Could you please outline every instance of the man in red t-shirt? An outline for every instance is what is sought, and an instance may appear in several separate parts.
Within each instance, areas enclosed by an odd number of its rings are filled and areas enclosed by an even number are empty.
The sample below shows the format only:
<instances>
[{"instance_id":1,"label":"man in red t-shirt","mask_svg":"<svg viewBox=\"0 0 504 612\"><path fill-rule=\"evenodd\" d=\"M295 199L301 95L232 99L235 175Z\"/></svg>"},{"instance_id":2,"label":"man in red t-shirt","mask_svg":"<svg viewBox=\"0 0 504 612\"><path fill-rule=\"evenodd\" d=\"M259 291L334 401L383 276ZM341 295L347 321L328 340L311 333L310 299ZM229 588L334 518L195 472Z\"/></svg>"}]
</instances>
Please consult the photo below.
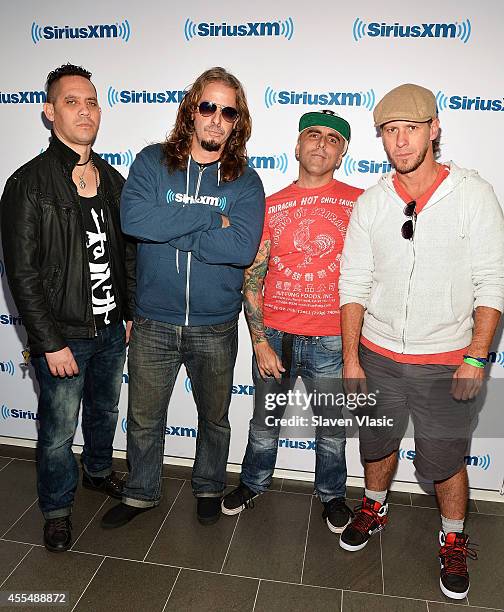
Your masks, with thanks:
<instances>
[{"instance_id":1,"label":"man in red t-shirt","mask_svg":"<svg viewBox=\"0 0 504 612\"><path fill-rule=\"evenodd\" d=\"M286 406L277 396L291 394L297 377L302 378L307 394L301 402L287 405L314 411L309 418L305 412L297 413L300 437L309 437L308 427L315 427L315 442L300 442L301 448L314 448L316 454L315 491L324 506L323 515L331 532L340 533L348 523L351 513L345 503L346 484L345 427L330 425L324 416L341 416L341 407L320 401L322 389L331 398L341 386L342 361L338 287L341 254L347 227L354 202L363 190L335 180L333 176L347 150L350 139L350 127L347 121L330 111L307 112L300 118L296 157L299 162L298 180L267 199L263 235L255 261L245 274L244 287L245 309L254 349L253 378L256 387L253 418L250 423L248 443L242 466L240 485L222 500L223 514L234 515L251 506L252 500L269 487L276 462L280 427L292 424L281 422Z\"/></svg>"},{"instance_id":2,"label":"man in red t-shirt","mask_svg":"<svg viewBox=\"0 0 504 612\"><path fill-rule=\"evenodd\" d=\"M370 421L360 428L360 450L365 470L365 495L351 524L342 533L339 546L351 552L364 548L372 534L381 530L387 521L387 492L398 464L398 450L410 413L414 426L415 452L414 465L422 481L433 481L441 514L440 549L440 588L447 597L464 600L470 587L465 557L475 557L463 528L468 494L467 470L464 459L470 437L471 423L478 407L475 401L483 381L488 352L504 305L504 217L491 186L474 171L436 162L436 148L440 129L434 93L418 85L404 84L387 93L374 110L375 127L380 129L383 145L395 171L383 176L377 184L364 192L353 212L343 253L340 283L345 385L349 391L369 390L369 396L379 390Z\"/></svg>"}]
</instances>

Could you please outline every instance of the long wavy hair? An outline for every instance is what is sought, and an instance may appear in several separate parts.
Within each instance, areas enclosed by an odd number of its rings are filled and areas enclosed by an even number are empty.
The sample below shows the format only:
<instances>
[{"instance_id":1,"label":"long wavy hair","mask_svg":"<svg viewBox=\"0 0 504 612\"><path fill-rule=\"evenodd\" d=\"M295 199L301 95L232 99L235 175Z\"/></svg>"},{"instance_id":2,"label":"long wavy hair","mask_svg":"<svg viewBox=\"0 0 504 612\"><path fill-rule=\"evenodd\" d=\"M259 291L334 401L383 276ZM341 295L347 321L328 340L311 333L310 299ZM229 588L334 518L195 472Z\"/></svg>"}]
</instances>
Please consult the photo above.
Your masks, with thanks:
<instances>
[{"instance_id":1,"label":"long wavy hair","mask_svg":"<svg viewBox=\"0 0 504 612\"><path fill-rule=\"evenodd\" d=\"M243 87L238 79L221 67L213 67L199 76L187 92L179 107L174 128L163 145L164 161L170 172L186 169L194 132L194 124L192 116L196 109L206 86L212 82L221 82L225 85L234 89L236 93L236 105L239 115L237 122L224 146L220 159L221 181L230 182L242 175L247 164L246 144L251 134L251 119Z\"/></svg>"}]
</instances>

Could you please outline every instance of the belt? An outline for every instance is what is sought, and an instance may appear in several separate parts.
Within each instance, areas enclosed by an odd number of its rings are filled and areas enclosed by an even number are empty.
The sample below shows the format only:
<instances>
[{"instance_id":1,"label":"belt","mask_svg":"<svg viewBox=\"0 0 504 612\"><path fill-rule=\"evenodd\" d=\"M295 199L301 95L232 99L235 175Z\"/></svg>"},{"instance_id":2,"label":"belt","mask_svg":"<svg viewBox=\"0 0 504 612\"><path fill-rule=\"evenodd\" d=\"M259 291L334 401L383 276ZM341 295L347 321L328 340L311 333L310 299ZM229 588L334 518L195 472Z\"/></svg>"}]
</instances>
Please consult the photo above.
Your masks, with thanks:
<instances>
[{"instance_id":1,"label":"belt","mask_svg":"<svg viewBox=\"0 0 504 612\"><path fill-rule=\"evenodd\" d=\"M284 377L290 377L291 366L292 364L293 346L294 338L297 336L294 334L284 333L282 339L282 364L286 371L283 374Z\"/></svg>"}]
</instances>

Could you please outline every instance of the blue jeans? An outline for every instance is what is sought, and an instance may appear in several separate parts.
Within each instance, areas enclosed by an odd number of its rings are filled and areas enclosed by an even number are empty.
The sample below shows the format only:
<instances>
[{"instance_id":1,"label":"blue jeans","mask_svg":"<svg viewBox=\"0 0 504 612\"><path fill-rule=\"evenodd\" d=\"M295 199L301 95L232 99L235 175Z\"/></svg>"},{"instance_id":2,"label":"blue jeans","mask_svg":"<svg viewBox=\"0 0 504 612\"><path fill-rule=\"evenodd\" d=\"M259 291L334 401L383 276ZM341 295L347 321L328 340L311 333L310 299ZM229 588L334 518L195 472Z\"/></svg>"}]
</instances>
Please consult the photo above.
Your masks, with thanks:
<instances>
[{"instance_id":1,"label":"blue jeans","mask_svg":"<svg viewBox=\"0 0 504 612\"><path fill-rule=\"evenodd\" d=\"M182 364L186 367L191 382L193 395L198 410L198 429L192 479L193 494L198 497L220 497L226 485L226 470L230 437L228 414L238 342L237 319L221 324L205 326L179 326L135 316L129 350L129 397L127 435L127 453L130 472L123 494L123 502L134 507L150 507L159 504L161 496L162 471L167 413L168 406L177 375Z\"/></svg>"},{"instance_id":2,"label":"blue jeans","mask_svg":"<svg viewBox=\"0 0 504 612\"><path fill-rule=\"evenodd\" d=\"M293 388L296 378L300 375L308 393L315 391L323 393L328 392L335 394L341 392L342 360L342 349L341 336L332 336L318 337L296 335L293 339L290 369L290 377L278 384L272 377L264 380L260 377L255 358L253 360L253 377L256 390L254 401L254 413L250 422L247 448L242 466L241 481L252 490L258 493L263 492L270 486L277 456L280 427L265 424L266 414L264 397L267 392L275 394ZM344 426L320 426L315 427L315 451L316 455L315 478L315 491L321 501L326 502L335 497L345 497L347 472L346 468L345 451L346 440ZM270 345L281 359L283 332L270 328L265 328L266 336ZM341 409L331 407L329 416L341 418ZM275 412L275 416L282 416L283 410ZM314 414L320 413L312 406ZM322 415L327 416L326 411L322 410Z\"/></svg>"},{"instance_id":3,"label":"blue jeans","mask_svg":"<svg viewBox=\"0 0 504 612\"><path fill-rule=\"evenodd\" d=\"M126 350L124 325L120 323L97 330L97 337L90 339L67 339L67 345L71 350L79 368L78 376L60 378L50 373L45 356L33 356L32 360L40 388L38 408L39 427L37 449L37 483L40 509L46 519L70 515L79 476L78 466L71 448L78 421L80 405L82 399L82 428L84 444L81 460L84 470L92 477L108 476L112 470L113 441L117 422L118 408Z\"/></svg>"}]
</instances>

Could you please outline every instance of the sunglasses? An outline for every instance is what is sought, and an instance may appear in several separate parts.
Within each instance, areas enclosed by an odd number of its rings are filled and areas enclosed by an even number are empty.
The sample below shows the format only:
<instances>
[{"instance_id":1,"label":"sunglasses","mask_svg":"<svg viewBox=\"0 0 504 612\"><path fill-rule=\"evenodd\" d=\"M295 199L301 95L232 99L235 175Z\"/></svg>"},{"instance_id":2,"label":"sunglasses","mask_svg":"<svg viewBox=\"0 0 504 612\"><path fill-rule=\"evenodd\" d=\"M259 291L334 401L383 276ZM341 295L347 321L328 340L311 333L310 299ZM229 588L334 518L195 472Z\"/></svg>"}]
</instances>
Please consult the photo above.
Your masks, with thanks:
<instances>
[{"instance_id":1,"label":"sunglasses","mask_svg":"<svg viewBox=\"0 0 504 612\"><path fill-rule=\"evenodd\" d=\"M402 225L401 232L403 238L408 240L412 239L414 234L417 215L415 211L416 205L416 201L412 201L406 205L403 210L404 214L408 217L411 217Z\"/></svg>"},{"instance_id":2,"label":"sunglasses","mask_svg":"<svg viewBox=\"0 0 504 612\"><path fill-rule=\"evenodd\" d=\"M212 102L208 101L204 101L199 104L198 109L199 114L204 117L209 117L215 114L218 108L220 109L222 117L226 122L233 123L237 119L238 115L238 111L233 107L229 106L225 106Z\"/></svg>"}]
</instances>

